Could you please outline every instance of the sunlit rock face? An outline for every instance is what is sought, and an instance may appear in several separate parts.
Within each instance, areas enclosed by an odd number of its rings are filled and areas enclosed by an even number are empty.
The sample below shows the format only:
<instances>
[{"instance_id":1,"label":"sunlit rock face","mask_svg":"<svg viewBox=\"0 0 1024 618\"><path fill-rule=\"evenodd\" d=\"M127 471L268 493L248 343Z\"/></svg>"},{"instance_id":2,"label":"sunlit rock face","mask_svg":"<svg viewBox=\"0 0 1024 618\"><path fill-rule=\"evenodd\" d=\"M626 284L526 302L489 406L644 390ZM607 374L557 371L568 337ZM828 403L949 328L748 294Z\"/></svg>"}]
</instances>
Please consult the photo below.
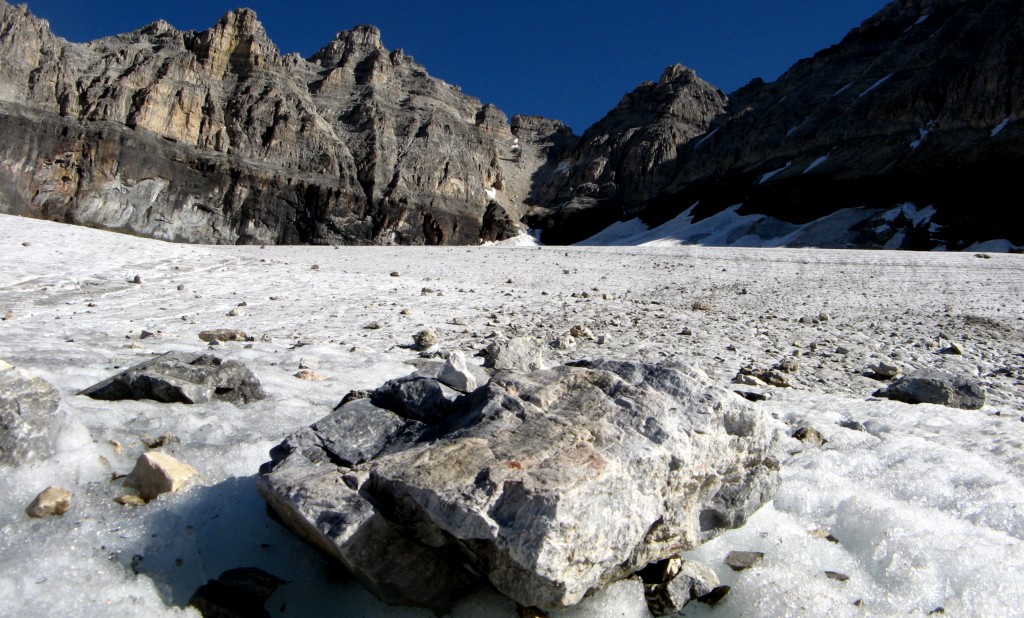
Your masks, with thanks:
<instances>
[{"instance_id":1,"label":"sunlit rock face","mask_svg":"<svg viewBox=\"0 0 1024 618\"><path fill-rule=\"evenodd\" d=\"M478 576L521 605L554 609L577 604L587 594L741 525L772 496L778 481L778 463L768 456L776 438L767 416L734 394L715 386L698 370L632 362L589 361L528 373L499 371L487 385L454 401L420 396L423 389L397 389L389 382L368 399L355 400L277 447L259 487L269 504L294 531L342 563L376 595L390 602L447 608Z\"/></svg>"},{"instance_id":2,"label":"sunlit rock face","mask_svg":"<svg viewBox=\"0 0 1024 618\"><path fill-rule=\"evenodd\" d=\"M401 50L385 49L378 28L364 25L343 32L308 59L280 53L251 9L234 11L204 32L183 32L160 20L135 32L75 45L54 36L46 22L0 0L0 211L123 231L167 240L227 244L472 244L509 239L531 228L552 245L580 242L618 222L636 218L651 227L664 224L688 210L695 224L734 210L739 216L770 217L760 230L723 239L702 234L683 241L738 246L770 238L790 246L957 250L999 239L1005 251L1023 246L1015 174L1022 162L1022 10L1019 3L996 0L897 0L853 30L839 43L797 63L773 83L757 79L727 95L678 63L667 68L657 81L643 82L579 138L557 120L506 114L434 77ZM821 233L788 238L779 229L818 221ZM855 208L861 215L838 226L827 217Z\"/></svg>"},{"instance_id":3,"label":"sunlit rock face","mask_svg":"<svg viewBox=\"0 0 1024 618\"><path fill-rule=\"evenodd\" d=\"M378 28L364 25L343 33L308 60L294 54L282 56L251 9L231 12L205 32L182 32L160 21L137 31L84 44L72 44L52 35L46 22L0 0L0 126L5 137L0 148L0 211L121 230L169 240L210 243L410 244L473 244L517 235L531 177L542 160L538 138L518 142L504 113L431 76L407 54L383 48Z\"/></svg>"}]
</instances>

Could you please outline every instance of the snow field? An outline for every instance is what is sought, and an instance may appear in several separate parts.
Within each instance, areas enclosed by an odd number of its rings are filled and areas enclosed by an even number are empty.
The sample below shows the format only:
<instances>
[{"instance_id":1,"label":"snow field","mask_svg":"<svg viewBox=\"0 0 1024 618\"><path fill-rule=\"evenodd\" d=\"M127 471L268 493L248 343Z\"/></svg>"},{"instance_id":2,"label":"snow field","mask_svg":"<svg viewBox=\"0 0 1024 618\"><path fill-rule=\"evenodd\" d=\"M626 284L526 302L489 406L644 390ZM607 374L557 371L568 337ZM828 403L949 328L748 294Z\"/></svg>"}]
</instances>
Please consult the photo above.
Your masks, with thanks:
<instances>
[{"instance_id":1,"label":"snow field","mask_svg":"<svg viewBox=\"0 0 1024 618\"><path fill-rule=\"evenodd\" d=\"M800 361L792 389L768 389L774 398L756 405L777 416L782 482L775 500L747 524L691 552L734 588L715 609L688 605L687 616L925 615L941 606L947 615L1012 616L1024 603L1024 421L1024 301L1024 260L1020 256L790 249L721 249L689 246L428 248L230 247L182 246L4 215L0 220L0 312L0 357L50 381L62 393L60 449L56 457L0 473L0 606L11 615L151 616L196 614L183 608L195 588L230 568L255 565L286 580L266 605L272 616L425 616L426 611L384 607L350 578L269 518L255 489L255 474L270 448L291 432L324 416L348 390L369 388L413 370L412 334L426 327L439 332L442 348L473 354L495 336L526 334L552 339L579 322L610 338L606 345L579 340L577 350L549 351L549 362L600 356L695 363L725 387L743 365L768 367L787 357ZM269 398L246 406L102 402L75 395L78 391L158 352L206 349L197 332L212 328L241 328L255 340L212 346L212 353L247 363L262 381ZM870 397L880 383L862 374L867 364L884 358L912 368L936 368L978 377L989 392L989 405L979 412L903 404ZM134 509L112 502L124 489L111 476L128 472L144 447L140 438L171 432L180 440L161 449L197 468L202 479L190 488ZM624 582L557 616L645 616L642 594L635 582ZM33 521L23 511L36 493L55 483L74 492L72 511L62 516ZM514 606L492 593L480 592L454 607L452 616L513 615ZM721 562L728 550L763 550L764 563L737 574ZM830 442L814 448L789 437L797 427L816 427ZM328 380L310 383L293 377L301 361L312 362ZM949 339L964 344L963 356L941 353ZM866 432L838 426L848 420L863 423ZM845 573L848 581L829 579L824 571ZM707 301L712 310L694 309L694 301ZM226 315L244 301L243 316Z\"/></svg>"}]
</instances>

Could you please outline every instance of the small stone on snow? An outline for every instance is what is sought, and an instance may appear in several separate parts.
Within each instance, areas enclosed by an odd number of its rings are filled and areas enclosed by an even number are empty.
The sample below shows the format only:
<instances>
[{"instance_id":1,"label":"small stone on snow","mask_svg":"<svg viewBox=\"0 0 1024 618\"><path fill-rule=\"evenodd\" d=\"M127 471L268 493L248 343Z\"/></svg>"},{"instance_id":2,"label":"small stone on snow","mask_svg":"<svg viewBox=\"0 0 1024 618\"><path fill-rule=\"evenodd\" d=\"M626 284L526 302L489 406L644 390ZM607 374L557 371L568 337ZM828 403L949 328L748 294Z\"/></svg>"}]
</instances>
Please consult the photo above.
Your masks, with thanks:
<instances>
[{"instance_id":1,"label":"small stone on snow","mask_svg":"<svg viewBox=\"0 0 1024 618\"><path fill-rule=\"evenodd\" d=\"M137 489L140 497L147 502L154 499L160 494L177 491L184 487L190 479L197 475L197 471L192 467L177 460L169 455L159 452L144 453L139 457L132 471L125 480L124 485Z\"/></svg>"},{"instance_id":2,"label":"small stone on snow","mask_svg":"<svg viewBox=\"0 0 1024 618\"><path fill-rule=\"evenodd\" d=\"M27 507L26 512L30 517L39 518L51 515L61 515L70 510L71 504L72 492L57 486L50 486L37 495L30 505Z\"/></svg>"},{"instance_id":3,"label":"small stone on snow","mask_svg":"<svg viewBox=\"0 0 1024 618\"><path fill-rule=\"evenodd\" d=\"M725 564L735 571L741 571L752 567L760 563L764 557L764 553L760 552L746 551L730 551L724 560Z\"/></svg>"}]
</instances>

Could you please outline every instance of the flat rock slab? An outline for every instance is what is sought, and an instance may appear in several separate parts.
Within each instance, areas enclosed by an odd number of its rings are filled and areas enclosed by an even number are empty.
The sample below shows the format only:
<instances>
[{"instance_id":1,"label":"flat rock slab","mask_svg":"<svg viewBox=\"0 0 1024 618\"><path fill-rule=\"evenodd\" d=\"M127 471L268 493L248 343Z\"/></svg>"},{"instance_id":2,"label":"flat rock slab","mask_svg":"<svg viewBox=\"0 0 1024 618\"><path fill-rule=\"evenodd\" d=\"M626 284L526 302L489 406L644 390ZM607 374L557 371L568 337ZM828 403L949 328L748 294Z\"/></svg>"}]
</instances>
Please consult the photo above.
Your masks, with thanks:
<instances>
[{"instance_id":1,"label":"flat rock slab","mask_svg":"<svg viewBox=\"0 0 1024 618\"><path fill-rule=\"evenodd\" d=\"M131 400L150 399L165 403L184 403L189 404L204 403L216 399L238 404L262 399L266 396L259 381L249 368L237 361L224 360L213 355L170 352L136 365L110 378L83 390L79 394L102 400Z\"/></svg>"},{"instance_id":2,"label":"flat rock slab","mask_svg":"<svg viewBox=\"0 0 1024 618\"><path fill-rule=\"evenodd\" d=\"M58 412L60 397L58 391L46 381L26 371L0 360L0 464L17 465L45 458L54 454L60 419Z\"/></svg>"},{"instance_id":3,"label":"flat rock slab","mask_svg":"<svg viewBox=\"0 0 1024 618\"><path fill-rule=\"evenodd\" d=\"M304 538L341 562L374 593L388 602L445 608L480 576L520 605L549 610L576 604L588 593L739 526L775 493L778 465L769 455L775 436L765 415L737 396L714 385L699 370L631 362L595 361L531 372L498 372L487 385L444 405L443 414L408 409L407 403L378 408L374 396L340 407L332 415L276 447L259 483L261 493L283 521ZM351 428L357 426L351 447L344 446Z\"/></svg>"},{"instance_id":4,"label":"flat rock slab","mask_svg":"<svg viewBox=\"0 0 1024 618\"><path fill-rule=\"evenodd\" d=\"M980 409L986 404L987 396L983 387L976 380L935 370L920 370L903 376L885 388L876 391L875 395L912 404L929 403L964 409Z\"/></svg>"}]
</instances>

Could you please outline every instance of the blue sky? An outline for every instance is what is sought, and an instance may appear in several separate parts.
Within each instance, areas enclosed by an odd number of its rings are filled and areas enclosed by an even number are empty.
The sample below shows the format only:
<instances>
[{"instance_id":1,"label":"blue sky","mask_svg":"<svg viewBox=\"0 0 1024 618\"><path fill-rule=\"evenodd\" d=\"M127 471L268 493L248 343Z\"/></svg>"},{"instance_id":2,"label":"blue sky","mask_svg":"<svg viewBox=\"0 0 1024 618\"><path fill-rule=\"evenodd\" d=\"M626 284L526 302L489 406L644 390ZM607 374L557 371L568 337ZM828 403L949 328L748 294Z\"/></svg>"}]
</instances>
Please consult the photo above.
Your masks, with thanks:
<instances>
[{"instance_id":1,"label":"blue sky","mask_svg":"<svg viewBox=\"0 0 1024 618\"><path fill-rule=\"evenodd\" d=\"M34 14L47 19L56 35L78 42L133 30L161 18L183 30L209 29L226 11L245 5L255 10L282 53L299 52L306 57L333 39L337 31L368 23L380 26L387 48L402 48L435 76L462 87L463 91L498 106L508 114L534 114L560 119L580 133L616 105L623 95L645 80L656 80L666 66L679 62L695 69L701 77L729 93L757 76L772 81L796 61L839 41L846 33L888 3L884 0L693 0L681 2L637 0L627 3L602 0L495 2L405 0L327 1L239 0L177 0L161 3L132 0L27 0Z\"/></svg>"}]
</instances>

